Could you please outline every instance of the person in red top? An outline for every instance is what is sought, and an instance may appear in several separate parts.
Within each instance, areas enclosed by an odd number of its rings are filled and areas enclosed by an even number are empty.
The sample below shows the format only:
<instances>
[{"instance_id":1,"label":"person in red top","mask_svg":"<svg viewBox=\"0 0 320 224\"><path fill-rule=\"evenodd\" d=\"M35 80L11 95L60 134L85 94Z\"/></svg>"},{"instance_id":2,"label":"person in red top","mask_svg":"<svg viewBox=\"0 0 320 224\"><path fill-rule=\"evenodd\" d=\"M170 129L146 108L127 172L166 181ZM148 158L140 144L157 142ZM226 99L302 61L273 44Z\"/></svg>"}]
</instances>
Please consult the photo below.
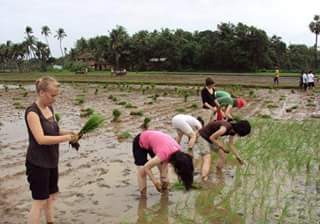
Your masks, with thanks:
<instances>
[{"instance_id":1,"label":"person in red top","mask_svg":"<svg viewBox=\"0 0 320 224\"><path fill-rule=\"evenodd\" d=\"M142 197L146 197L146 176L150 176L149 177L156 188L159 192L166 191L169 183L167 176L168 172L168 163L172 164L177 175L184 185L187 191L191 188L193 181L193 173L194 169L192 159L190 155L181 151L181 146L170 136L160 131L148 130L143 131L134 138L133 145L133 151L134 161L137 167L137 173L139 189ZM160 182L155 178L151 171L154 166L158 166L160 173ZM152 157L149 161L147 158L148 154Z\"/></svg>"}]
</instances>

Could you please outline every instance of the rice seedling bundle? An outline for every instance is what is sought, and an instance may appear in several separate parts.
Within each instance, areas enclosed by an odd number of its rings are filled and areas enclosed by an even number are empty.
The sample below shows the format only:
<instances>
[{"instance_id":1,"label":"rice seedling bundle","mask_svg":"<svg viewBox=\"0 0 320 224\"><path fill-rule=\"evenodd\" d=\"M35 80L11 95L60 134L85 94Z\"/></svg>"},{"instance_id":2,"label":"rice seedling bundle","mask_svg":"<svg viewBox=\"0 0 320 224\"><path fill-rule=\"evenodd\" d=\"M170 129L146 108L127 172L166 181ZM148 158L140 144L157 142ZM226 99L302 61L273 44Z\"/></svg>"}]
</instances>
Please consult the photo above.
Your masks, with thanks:
<instances>
[{"instance_id":1,"label":"rice seedling bundle","mask_svg":"<svg viewBox=\"0 0 320 224\"><path fill-rule=\"evenodd\" d=\"M95 113L93 114L92 114L81 129L78 134L79 136L79 140L86 134L87 134L94 131L104 123L105 119L101 114ZM70 143L72 147L76 149L77 151L81 145L77 142L73 143Z\"/></svg>"}]
</instances>

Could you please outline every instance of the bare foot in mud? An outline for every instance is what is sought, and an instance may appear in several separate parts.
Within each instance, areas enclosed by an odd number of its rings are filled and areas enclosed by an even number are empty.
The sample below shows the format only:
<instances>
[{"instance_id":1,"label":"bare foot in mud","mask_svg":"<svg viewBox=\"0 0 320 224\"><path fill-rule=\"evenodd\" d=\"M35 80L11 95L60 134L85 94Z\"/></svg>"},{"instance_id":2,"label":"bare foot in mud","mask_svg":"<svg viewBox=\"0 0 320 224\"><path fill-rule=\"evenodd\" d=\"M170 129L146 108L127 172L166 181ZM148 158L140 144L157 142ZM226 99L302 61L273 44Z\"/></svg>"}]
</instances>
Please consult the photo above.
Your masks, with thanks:
<instances>
[{"instance_id":1,"label":"bare foot in mud","mask_svg":"<svg viewBox=\"0 0 320 224\"><path fill-rule=\"evenodd\" d=\"M167 192L169 189L169 182L165 181L162 181L161 190L163 192Z\"/></svg>"},{"instance_id":2,"label":"bare foot in mud","mask_svg":"<svg viewBox=\"0 0 320 224\"><path fill-rule=\"evenodd\" d=\"M147 188L146 187L144 188L140 191L140 198L142 199L146 199L147 197Z\"/></svg>"}]
</instances>

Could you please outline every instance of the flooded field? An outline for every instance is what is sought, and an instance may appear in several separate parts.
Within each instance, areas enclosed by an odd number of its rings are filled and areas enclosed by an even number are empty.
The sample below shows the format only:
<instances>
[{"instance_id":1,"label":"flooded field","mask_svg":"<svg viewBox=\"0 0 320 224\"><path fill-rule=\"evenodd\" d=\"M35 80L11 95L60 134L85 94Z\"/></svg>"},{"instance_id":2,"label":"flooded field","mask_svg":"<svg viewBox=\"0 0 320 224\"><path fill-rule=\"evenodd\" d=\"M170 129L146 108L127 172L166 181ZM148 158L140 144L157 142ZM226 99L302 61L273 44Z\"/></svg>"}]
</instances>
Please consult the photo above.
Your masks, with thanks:
<instances>
[{"instance_id":1,"label":"flooded field","mask_svg":"<svg viewBox=\"0 0 320 224\"><path fill-rule=\"evenodd\" d=\"M66 144L60 144L60 175L59 184L61 193L56 204L56 223L98 223L286 223L320 223L320 119L314 118L319 116L320 108L320 96L316 89L313 93L306 94L298 90L270 89L243 89L237 86L227 90L236 95L241 95L248 101L248 105L240 110L235 110L235 115L251 120L254 132L248 137L239 140L237 144L240 153L247 163L240 167L231 155L222 175L216 175L213 167L209 183L201 184L198 174L195 179L200 188L187 192L182 191L175 175L170 175L171 188L169 193L160 195L148 181L148 200L139 199L135 165L133 163L131 144L132 138L141 131L139 127L146 116L151 118L150 128L164 131L175 137L175 133L171 125L171 118L178 113L202 115L199 93L199 88L145 85L62 84L61 93L54 107L61 115L60 128L78 131L87 118L81 116L81 109L92 108L105 116L107 121L104 126L80 141L81 146L78 153ZM33 85L0 85L0 209L1 223L24 223L31 205L31 196L25 176L25 157L27 145L27 133L24 120L24 108L35 100ZM118 122L111 122L113 109L118 109L121 113ZM196 172L202 163L195 151ZM213 164L217 157L213 154Z\"/></svg>"}]
</instances>

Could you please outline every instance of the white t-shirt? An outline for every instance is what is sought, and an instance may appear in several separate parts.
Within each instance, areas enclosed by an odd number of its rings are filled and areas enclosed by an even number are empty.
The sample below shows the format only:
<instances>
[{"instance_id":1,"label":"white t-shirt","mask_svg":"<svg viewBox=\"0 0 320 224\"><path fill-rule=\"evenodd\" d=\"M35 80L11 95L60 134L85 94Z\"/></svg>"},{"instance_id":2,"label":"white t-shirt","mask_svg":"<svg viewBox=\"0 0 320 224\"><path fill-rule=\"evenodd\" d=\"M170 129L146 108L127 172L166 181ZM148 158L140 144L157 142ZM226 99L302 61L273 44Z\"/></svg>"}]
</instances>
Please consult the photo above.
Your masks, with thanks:
<instances>
[{"instance_id":1,"label":"white t-shirt","mask_svg":"<svg viewBox=\"0 0 320 224\"><path fill-rule=\"evenodd\" d=\"M305 72L303 75L303 83L306 84L308 83L308 76Z\"/></svg>"},{"instance_id":2,"label":"white t-shirt","mask_svg":"<svg viewBox=\"0 0 320 224\"><path fill-rule=\"evenodd\" d=\"M172 124L175 129L177 129L187 135L189 135L193 133L193 132L202 128L201 122L197 120L197 119L190 115L178 114L172 118Z\"/></svg>"},{"instance_id":3,"label":"white t-shirt","mask_svg":"<svg viewBox=\"0 0 320 224\"><path fill-rule=\"evenodd\" d=\"M308 73L307 77L308 79L308 83L310 83L314 82L314 74L312 73Z\"/></svg>"}]
</instances>

